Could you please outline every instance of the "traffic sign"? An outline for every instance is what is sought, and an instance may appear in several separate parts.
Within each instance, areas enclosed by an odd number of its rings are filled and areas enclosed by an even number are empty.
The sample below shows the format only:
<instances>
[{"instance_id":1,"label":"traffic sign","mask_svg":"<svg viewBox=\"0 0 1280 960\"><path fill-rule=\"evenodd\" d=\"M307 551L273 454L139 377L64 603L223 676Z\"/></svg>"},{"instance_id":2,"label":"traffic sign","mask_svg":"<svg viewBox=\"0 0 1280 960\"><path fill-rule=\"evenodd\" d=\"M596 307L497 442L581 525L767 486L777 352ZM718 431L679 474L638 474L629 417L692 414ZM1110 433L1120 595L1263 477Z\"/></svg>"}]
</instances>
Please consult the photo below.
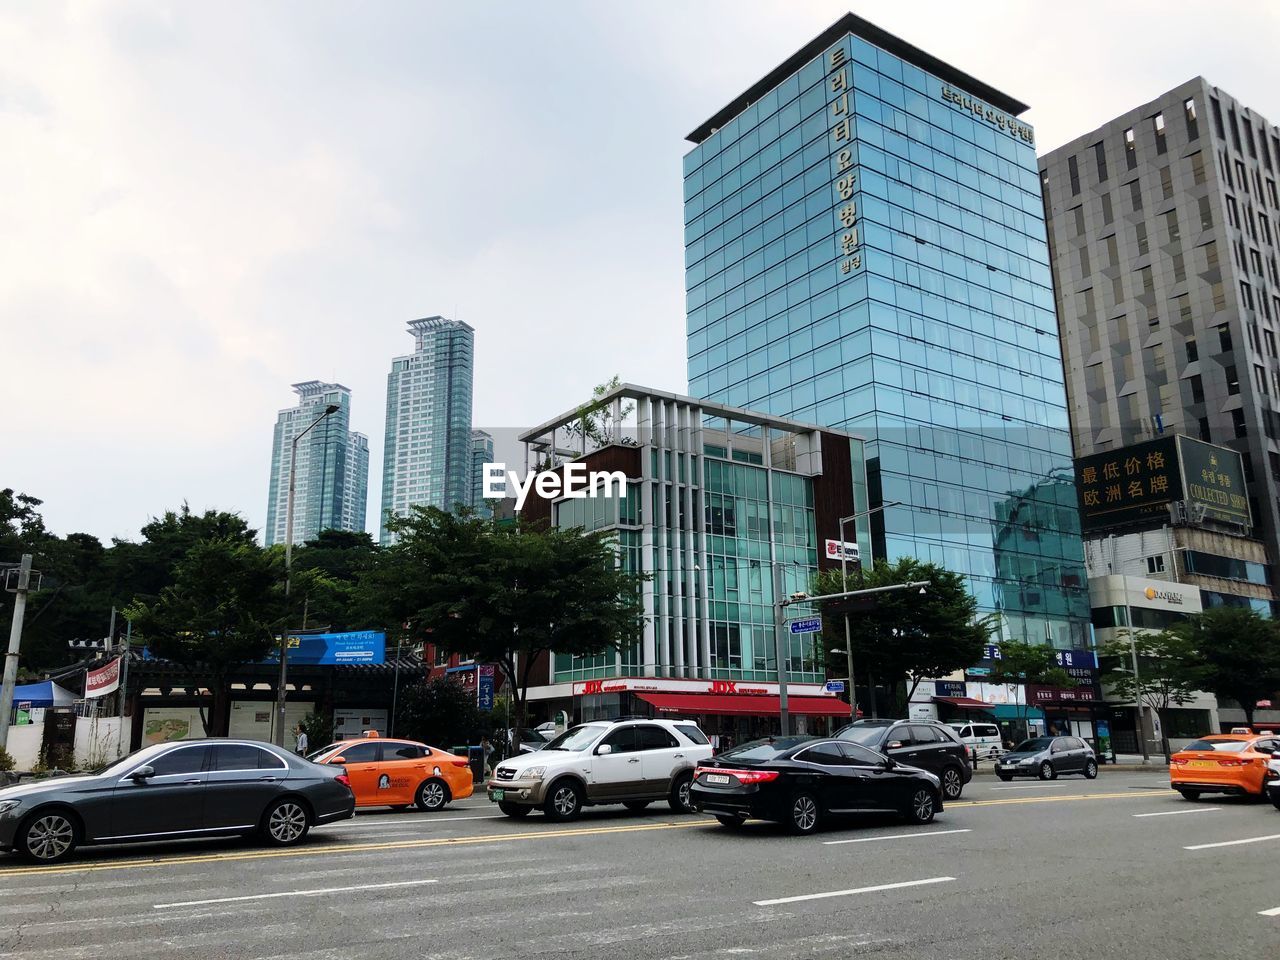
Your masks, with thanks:
<instances>
[{"instance_id":1,"label":"traffic sign","mask_svg":"<svg viewBox=\"0 0 1280 960\"><path fill-rule=\"evenodd\" d=\"M790 622L790 630L791 634L800 634L817 632L821 630L821 618L815 617L813 618L796 619Z\"/></svg>"},{"instance_id":2,"label":"traffic sign","mask_svg":"<svg viewBox=\"0 0 1280 960\"><path fill-rule=\"evenodd\" d=\"M845 689L845 682L841 680L828 680L825 684L825 690L830 693L842 693Z\"/></svg>"}]
</instances>

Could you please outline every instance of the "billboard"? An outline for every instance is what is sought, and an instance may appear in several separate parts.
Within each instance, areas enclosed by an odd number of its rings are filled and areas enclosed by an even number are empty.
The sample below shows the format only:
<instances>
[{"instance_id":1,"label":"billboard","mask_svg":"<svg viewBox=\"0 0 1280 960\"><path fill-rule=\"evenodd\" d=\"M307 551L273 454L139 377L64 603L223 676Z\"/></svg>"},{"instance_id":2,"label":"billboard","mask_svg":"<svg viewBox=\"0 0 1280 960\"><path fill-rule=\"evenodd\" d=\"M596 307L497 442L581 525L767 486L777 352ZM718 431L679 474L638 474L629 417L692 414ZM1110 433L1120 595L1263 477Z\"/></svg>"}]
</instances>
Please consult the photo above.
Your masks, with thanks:
<instances>
[{"instance_id":1,"label":"billboard","mask_svg":"<svg viewBox=\"0 0 1280 960\"><path fill-rule=\"evenodd\" d=\"M85 699L105 696L114 692L119 688L121 659L117 657L99 669L86 671L85 694Z\"/></svg>"},{"instance_id":2,"label":"billboard","mask_svg":"<svg viewBox=\"0 0 1280 960\"><path fill-rule=\"evenodd\" d=\"M330 665L353 664L381 664L385 662L385 633L378 631L356 631L352 632L292 635L288 640L288 659L291 664ZM272 653L263 662L279 662L278 653Z\"/></svg>"},{"instance_id":3,"label":"billboard","mask_svg":"<svg viewBox=\"0 0 1280 960\"><path fill-rule=\"evenodd\" d=\"M1162 524L1169 521L1168 504L1184 500L1191 515L1218 522L1250 525L1251 521L1241 455L1235 451L1180 435L1160 438L1076 459L1075 468L1082 532L1086 534L1106 528L1154 522Z\"/></svg>"}]
</instances>

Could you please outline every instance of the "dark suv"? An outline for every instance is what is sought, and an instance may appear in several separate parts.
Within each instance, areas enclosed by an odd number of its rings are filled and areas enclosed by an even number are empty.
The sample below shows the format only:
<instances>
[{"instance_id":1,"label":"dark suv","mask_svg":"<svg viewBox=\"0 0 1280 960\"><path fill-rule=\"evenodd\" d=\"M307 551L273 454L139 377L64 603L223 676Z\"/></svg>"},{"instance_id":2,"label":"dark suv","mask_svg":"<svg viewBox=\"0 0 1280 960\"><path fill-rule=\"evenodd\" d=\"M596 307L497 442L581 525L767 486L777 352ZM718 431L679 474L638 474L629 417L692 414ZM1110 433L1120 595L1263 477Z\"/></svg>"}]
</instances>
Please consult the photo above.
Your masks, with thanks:
<instances>
[{"instance_id":1,"label":"dark suv","mask_svg":"<svg viewBox=\"0 0 1280 960\"><path fill-rule=\"evenodd\" d=\"M940 723L932 721L861 719L836 730L835 737L870 747L905 765L921 768L934 774L940 779L945 800L949 802L960 797L964 786L973 776L966 746L952 729Z\"/></svg>"}]
</instances>

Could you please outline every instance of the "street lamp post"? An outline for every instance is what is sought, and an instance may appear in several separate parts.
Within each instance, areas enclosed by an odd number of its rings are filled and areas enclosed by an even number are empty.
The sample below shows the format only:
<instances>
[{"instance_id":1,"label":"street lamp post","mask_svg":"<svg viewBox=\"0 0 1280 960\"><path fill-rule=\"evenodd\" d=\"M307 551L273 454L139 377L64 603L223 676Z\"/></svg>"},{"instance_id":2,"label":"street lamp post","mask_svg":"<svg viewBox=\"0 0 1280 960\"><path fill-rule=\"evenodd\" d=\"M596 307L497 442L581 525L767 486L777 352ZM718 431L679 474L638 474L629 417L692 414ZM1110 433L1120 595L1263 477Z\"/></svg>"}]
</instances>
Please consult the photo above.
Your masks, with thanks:
<instances>
[{"instance_id":1,"label":"street lamp post","mask_svg":"<svg viewBox=\"0 0 1280 960\"><path fill-rule=\"evenodd\" d=\"M848 592L847 575L847 553L845 549L845 525L849 522L893 506L901 505L901 501L893 501L883 505L840 518L839 525L841 564L841 590ZM850 618L846 610L844 618L845 649L847 660L847 672L850 701L850 722L857 721L856 691L851 638Z\"/></svg>"},{"instance_id":2,"label":"street lamp post","mask_svg":"<svg viewBox=\"0 0 1280 960\"><path fill-rule=\"evenodd\" d=\"M291 592L291 571L296 483L296 465L298 444L303 437L329 416L339 411L339 405L330 403L316 419L292 439L286 512L285 551L285 583L286 617L288 613L287 602ZM280 645L280 666L277 699L277 719L274 742L279 746L285 746L285 725L288 643L288 632L287 627L282 633Z\"/></svg>"}]
</instances>

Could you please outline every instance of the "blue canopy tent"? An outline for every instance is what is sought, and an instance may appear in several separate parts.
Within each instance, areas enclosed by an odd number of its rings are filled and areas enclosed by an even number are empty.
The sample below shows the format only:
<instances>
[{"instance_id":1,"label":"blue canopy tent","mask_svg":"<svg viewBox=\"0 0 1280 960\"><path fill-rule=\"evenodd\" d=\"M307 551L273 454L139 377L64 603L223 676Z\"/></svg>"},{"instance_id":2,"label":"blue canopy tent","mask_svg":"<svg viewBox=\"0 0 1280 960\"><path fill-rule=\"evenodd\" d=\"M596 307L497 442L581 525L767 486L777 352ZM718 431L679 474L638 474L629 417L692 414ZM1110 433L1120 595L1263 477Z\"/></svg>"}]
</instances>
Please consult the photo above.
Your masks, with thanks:
<instances>
[{"instance_id":1,"label":"blue canopy tent","mask_svg":"<svg viewBox=\"0 0 1280 960\"><path fill-rule=\"evenodd\" d=\"M29 703L31 707L69 706L77 699L76 695L51 681L46 681L38 683L15 686L13 701L15 705Z\"/></svg>"}]
</instances>

